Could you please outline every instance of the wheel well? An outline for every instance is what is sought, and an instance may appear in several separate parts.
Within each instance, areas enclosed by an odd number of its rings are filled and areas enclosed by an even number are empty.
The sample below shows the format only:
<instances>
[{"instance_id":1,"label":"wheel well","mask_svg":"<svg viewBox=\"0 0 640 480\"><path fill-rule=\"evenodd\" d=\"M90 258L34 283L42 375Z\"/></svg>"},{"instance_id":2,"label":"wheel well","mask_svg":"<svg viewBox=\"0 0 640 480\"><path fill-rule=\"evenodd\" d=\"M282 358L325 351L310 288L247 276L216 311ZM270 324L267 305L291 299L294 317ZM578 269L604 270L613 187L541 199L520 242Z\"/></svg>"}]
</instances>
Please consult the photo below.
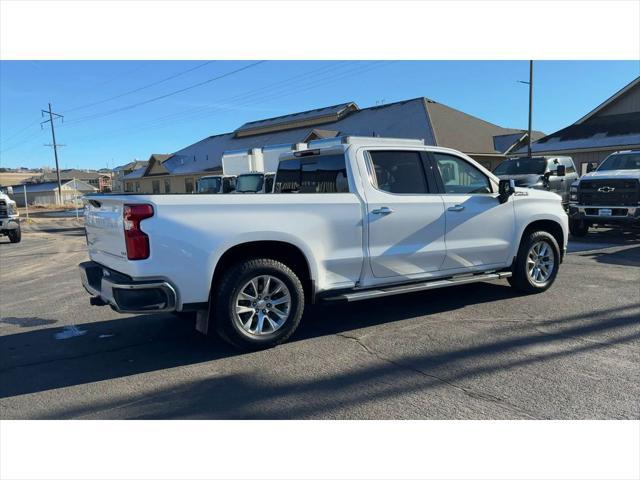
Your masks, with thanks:
<instances>
[{"instance_id":1,"label":"wheel well","mask_svg":"<svg viewBox=\"0 0 640 480\"><path fill-rule=\"evenodd\" d=\"M278 241L256 241L243 243L235 246L226 251L219 260L214 271L212 282L212 292L215 289L222 276L223 272L238 261L250 258L267 258L279 261L287 266L294 271L302 283L307 301L311 303L314 301L313 288L313 282L307 260L302 251L297 247L289 243Z\"/></svg>"},{"instance_id":2,"label":"wheel well","mask_svg":"<svg viewBox=\"0 0 640 480\"><path fill-rule=\"evenodd\" d=\"M563 248L564 242L564 233L562 228L560 224L552 220L538 220L529 224L524 231L522 238L528 233L534 231L538 231L542 230L547 232L551 234L555 239L558 244L560 251L561 259L564 254Z\"/></svg>"}]
</instances>

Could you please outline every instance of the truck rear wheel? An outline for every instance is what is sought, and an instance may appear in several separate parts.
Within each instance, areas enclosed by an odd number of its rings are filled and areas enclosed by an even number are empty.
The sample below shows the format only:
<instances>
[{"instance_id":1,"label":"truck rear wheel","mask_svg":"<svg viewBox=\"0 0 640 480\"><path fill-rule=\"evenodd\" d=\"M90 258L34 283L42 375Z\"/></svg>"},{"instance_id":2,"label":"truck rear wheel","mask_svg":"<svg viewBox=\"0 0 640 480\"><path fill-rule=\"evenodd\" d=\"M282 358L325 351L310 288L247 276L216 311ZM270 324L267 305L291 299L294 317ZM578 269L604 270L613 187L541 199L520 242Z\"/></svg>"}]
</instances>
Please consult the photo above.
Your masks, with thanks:
<instances>
[{"instance_id":1,"label":"truck rear wheel","mask_svg":"<svg viewBox=\"0 0 640 480\"><path fill-rule=\"evenodd\" d=\"M571 235L575 237L583 237L587 235L589 228L588 223L583 220L577 220L569 219L569 230Z\"/></svg>"},{"instance_id":2,"label":"truck rear wheel","mask_svg":"<svg viewBox=\"0 0 640 480\"><path fill-rule=\"evenodd\" d=\"M19 225L18 228L11 230L8 231L8 236L11 243L19 243L21 240L21 229Z\"/></svg>"},{"instance_id":3,"label":"truck rear wheel","mask_svg":"<svg viewBox=\"0 0 640 480\"><path fill-rule=\"evenodd\" d=\"M524 235L521 242L512 272L513 276L508 278L509 283L515 288L525 293L539 293L547 290L554 282L558 271L560 260L560 250L556 240L551 234L545 231L534 231Z\"/></svg>"},{"instance_id":4,"label":"truck rear wheel","mask_svg":"<svg viewBox=\"0 0 640 480\"><path fill-rule=\"evenodd\" d=\"M248 350L255 350L272 347L285 342L298 327L304 308L304 292L301 282L294 272L284 264L276 260L264 258L255 258L237 263L225 272L214 294L214 309L216 330L223 339L240 348Z\"/></svg>"}]
</instances>

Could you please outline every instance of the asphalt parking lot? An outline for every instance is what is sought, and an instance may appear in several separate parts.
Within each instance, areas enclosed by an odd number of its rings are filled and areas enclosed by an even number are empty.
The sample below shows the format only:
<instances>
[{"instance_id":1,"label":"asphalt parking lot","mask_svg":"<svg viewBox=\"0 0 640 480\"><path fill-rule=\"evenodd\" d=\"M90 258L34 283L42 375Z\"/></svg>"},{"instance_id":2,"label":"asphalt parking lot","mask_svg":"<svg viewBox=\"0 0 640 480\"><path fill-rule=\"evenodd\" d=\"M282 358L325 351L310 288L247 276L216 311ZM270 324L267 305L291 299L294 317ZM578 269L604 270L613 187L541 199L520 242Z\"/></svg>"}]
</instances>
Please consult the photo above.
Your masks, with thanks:
<instances>
[{"instance_id":1,"label":"asphalt parking lot","mask_svg":"<svg viewBox=\"0 0 640 480\"><path fill-rule=\"evenodd\" d=\"M190 323L168 315L120 315L105 307L91 307L78 279L77 264L87 258L83 227L73 219L40 221L25 228L22 244L12 245L0 237L0 419L260 418L405 419L640 419L640 236L607 231L590 234L584 241L573 243L553 289L538 296L519 296L503 281L405 295L348 305L312 307L291 342L272 350L241 354L220 341L208 339L195 332Z\"/></svg>"}]
</instances>

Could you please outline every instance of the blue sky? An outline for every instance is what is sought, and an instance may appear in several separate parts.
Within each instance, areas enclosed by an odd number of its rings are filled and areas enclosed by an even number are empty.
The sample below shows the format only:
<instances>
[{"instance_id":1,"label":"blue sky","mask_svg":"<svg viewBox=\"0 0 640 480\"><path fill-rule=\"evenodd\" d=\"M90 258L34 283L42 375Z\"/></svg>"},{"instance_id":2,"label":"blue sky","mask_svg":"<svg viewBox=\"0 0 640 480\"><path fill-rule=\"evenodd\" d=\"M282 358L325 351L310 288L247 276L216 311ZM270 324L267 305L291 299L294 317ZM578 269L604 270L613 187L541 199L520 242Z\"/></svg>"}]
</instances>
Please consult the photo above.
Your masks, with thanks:
<instances>
[{"instance_id":1,"label":"blue sky","mask_svg":"<svg viewBox=\"0 0 640 480\"><path fill-rule=\"evenodd\" d=\"M56 122L57 143L66 145L59 150L62 168L92 168L113 167L137 158L146 160L151 153L170 153L210 135L231 131L245 122L354 100L361 108L420 96L424 96L505 127L527 128L528 87L516 81L528 79L528 61L400 61L396 62L350 61L269 61L261 63L242 61L1 61L0 66L0 165L4 167L36 167L53 165L53 152L43 144L51 142L50 129L40 129L40 111L51 101L54 111L65 116L64 123ZM574 122L640 74L640 61L540 61L535 63L534 129L550 133Z\"/></svg>"}]
</instances>

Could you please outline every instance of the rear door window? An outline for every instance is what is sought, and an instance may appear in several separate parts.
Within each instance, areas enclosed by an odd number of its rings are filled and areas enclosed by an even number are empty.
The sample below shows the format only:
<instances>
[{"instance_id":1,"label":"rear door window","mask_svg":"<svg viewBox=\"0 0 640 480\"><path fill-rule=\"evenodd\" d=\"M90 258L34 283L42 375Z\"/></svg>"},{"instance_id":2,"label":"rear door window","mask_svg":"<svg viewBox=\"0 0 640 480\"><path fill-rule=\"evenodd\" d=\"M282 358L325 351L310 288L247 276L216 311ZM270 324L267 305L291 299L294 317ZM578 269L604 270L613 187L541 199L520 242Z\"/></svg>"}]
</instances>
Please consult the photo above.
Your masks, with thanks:
<instances>
[{"instance_id":1,"label":"rear door window","mask_svg":"<svg viewBox=\"0 0 640 480\"><path fill-rule=\"evenodd\" d=\"M396 194L422 194L429 193L428 183L427 183L424 163L419 152L415 151L370 151L369 153L373 170L372 180L376 188L383 191Z\"/></svg>"}]
</instances>

